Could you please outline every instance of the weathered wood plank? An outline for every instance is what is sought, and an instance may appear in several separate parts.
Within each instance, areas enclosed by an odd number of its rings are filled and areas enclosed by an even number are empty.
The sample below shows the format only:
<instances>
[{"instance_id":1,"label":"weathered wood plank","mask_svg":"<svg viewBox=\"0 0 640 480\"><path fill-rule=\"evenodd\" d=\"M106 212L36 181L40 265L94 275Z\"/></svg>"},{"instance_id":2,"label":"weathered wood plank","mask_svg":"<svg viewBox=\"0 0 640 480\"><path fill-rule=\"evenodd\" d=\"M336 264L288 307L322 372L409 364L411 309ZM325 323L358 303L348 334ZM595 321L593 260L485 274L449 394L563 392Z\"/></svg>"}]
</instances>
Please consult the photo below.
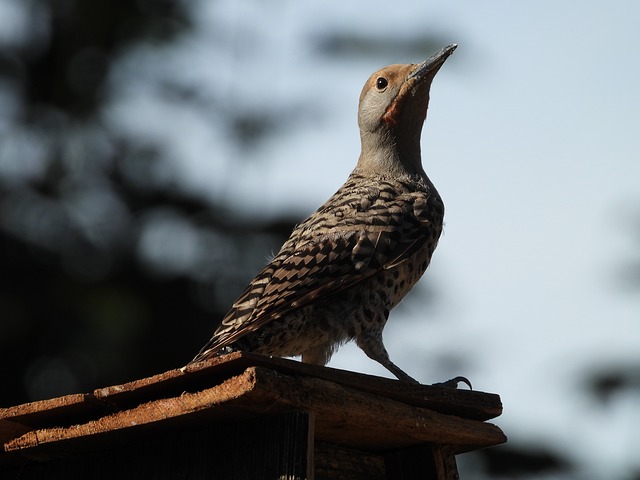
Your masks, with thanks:
<instances>
[{"instance_id":1,"label":"weathered wood plank","mask_svg":"<svg viewBox=\"0 0 640 480\"><path fill-rule=\"evenodd\" d=\"M392 379L303 363L285 358L269 357L246 352L235 352L214 358L155 376L121 385L94 390L94 396L119 404L130 404L143 401L185 390L192 391L196 388L207 388L233 375L238 375L247 368L254 366L266 367L286 374L319 378L414 405L429 408L439 412L481 420L487 420L502 415L502 406L499 395L489 393L427 385L417 385Z\"/></svg>"},{"instance_id":2,"label":"weathered wood plank","mask_svg":"<svg viewBox=\"0 0 640 480\"><path fill-rule=\"evenodd\" d=\"M359 450L322 442L315 442L315 461L314 466L315 480L385 480L385 466L383 457L375 453Z\"/></svg>"},{"instance_id":3,"label":"weathered wood plank","mask_svg":"<svg viewBox=\"0 0 640 480\"><path fill-rule=\"evenodd\" d=\"M24 434L32 429L23 425L19 423L14 422L5 420L0 420L0 443L4 443Z\"/></svg>"},{"instance_id":4,"label":"weathered wood plank","mask_svg":"<svg viewBox=\"0 0 640 480\"><path fill-rule=\"evenodd\" d=\"M435 445L432 447L434 458L434 463L439 480L459 480L459 475L455 455L450 446Z\"/></svg>"},{"instance_id":5,"label":"weathered wood plank","mask_svg":"<svg viewBox=\"0 0 640 480\"><path fill-rule=\"evenodd\" d=\"M493 424L443 414L424 408L416 407L316 378L286 376L266 369L257 367L247 370L255 372L257 380L251 397L261 394L264 401L270 400L275 404L314 412L316 416L315 429L316 439L376 451L405 447L426 443L432 443L455 446L457 453L478 448L491 446L506 442L506 438L500 429Z\"/></svg>"},{"instance_id":6,"label":"weathered wood plank","mask_svg":"<svg viewBox=\"0 0 640 480\"><path fill-rule=\"evenodd\" d=\"M169 427L182 419L187 426L200 420L198 415L194 416L191 423L188 417L201 412L203 417L218 417L235 418L242 416L246 417L246 410L241 406L241 416L236 414L237 406L231 403L225 409L224 404L244 395L254 387L255 379L254 373L248 371L243 374L232 378L215 387L194 393L185 393L177 397L155 400L130 409L118 412L81 424L64 427L45 428L29 432L4 444L7 452L50 444L54 446L40 450L45 454L67 451L69 449L85 446L90 448L90 443L105 443L124 436L126 438L145 428L158 429ZM222 408L213 408L223 404ZM72 441L80 438L80 442Z\"/></svg>"},{"instance_id":7,"label":"weathered wood plank","mask_svg":"<svg viewBox=\"0 0 640 480\"><path fill-rule=\"evenodd\" d=\"M0 418L13 423L0 424L0 437L5 441L21 429L15 429L14 423L33 429L76 424L99 418L115 411L129 409L152 400L175 397L185 392L195 392L215 386L253 366L263 366L289 375L319 378L377 395L388 397L410 405L428 408L440 412L480 420L485 420L500 415L502 408L499 396L481 392L422 385L415 385L389 379L324 367L320 367L280 358L272 358L241 352L236 352L192 365L183 370L178 369L120 385L97 389L91 394L77 394L0 409Z\"/></svg>"},{"instance_id":8,"label":"weathered wood plank","mask_svg":"<svg viewBox=\"0 0 640 480\"><path fill-rule=\"evenodd\" d=\"M156 400L82 424L66 427L48 428L31 431L5 444L6 452L33 449L28 455L48 457L97 446L135 440L135 434L146 435L178 426L185 428L213 419L228 419L277 414L290 410L311 411L316 415L315 432L317 440L377 451L426 443L454 445L459 452L503 443L506 439L500 429L491 424L446 415L363 392L315 378L287 376L264 368L253 367L217 386L195 393L184 393L178 397Z\"/></svg>"},{"instance_id":9,"label":"weathered wood plank","mask_svg":"<svg viewBox=\"0 0 640 480\"><path fill-rule=\"evenodd\" d=\"M52 459L46 462L34 462L2 472L2 478L18 478L22 480L110 480L115 479L148 480L201 479L250 480L268 478L287 480L303 480L312 478L311 465L307 459L307 453L310 449L309 438L309 416L301 411L282 415L244 421L219 423L214 426L209 425L193 430L178 430L161 435L149 437L114 448L83 453Z\"/></svg>"},{"instance_id":10,"label":"weathered wood plank","mask_svg":"<svg viewBox=\"0 0 640 480\"><path fill-rule=\"evenodd\" d=\"M108 406L97 400L90 394L73 394L55 398L38 401L6 408L0 408L0 418L29 427L42 427L63 424L70 421L80 421L105 412Z\"/></svg>"},{"instance_id":11,"label":"weathered wood plank","mask_svg":"<svg viewBox=\"0 0 640 480\"><path fill-rule=\"evenodd\" d=\"M498 395L434 386L409 384L405 382L305 364L285 359L236 352L204 362L124 384L95 390L92 394L80 394L0 409L0 441L5 445L0 454L0 471L18 473L21 479L130 478L137 480L173 478L263 478L246 465L266 465L264 458L285 459L277 468L279 478L294 480L312 478L358 479L411 478L457 479L455 454L503 443L507 439L497 426L481 421L500 414L502 406ZM271 422L278 418L288 418L289 424L275 424L275 430L287 433L278 440L250 426ZM235 462L237 475L223 472L211 459L224 463ZM195 458L194 468L180 462L180 458ZM305 424L295 424L290 412L300 412L296 418ZM138 456L154 465L150 467L138 462ZM108 459L112 454L119 460L112 465ZM110 473L95 475L91 468ZM250 444L260 437L267 443Z\"/></svg>"}]
</instances>

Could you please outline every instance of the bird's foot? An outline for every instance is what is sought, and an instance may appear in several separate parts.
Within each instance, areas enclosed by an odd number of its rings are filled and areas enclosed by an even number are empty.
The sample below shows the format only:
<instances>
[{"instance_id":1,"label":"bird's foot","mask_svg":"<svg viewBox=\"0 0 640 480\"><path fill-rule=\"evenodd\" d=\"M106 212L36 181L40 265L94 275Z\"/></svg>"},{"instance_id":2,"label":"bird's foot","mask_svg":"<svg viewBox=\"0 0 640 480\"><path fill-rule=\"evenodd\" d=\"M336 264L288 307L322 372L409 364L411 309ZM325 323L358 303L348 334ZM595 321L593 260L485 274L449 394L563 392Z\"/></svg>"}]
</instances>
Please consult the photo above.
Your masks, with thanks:
<instances>
[{"instance_id":1,"label":"bird's foot","mask_svg":"<svg viewBox=\"0 0 640 480\"><path fill-rule=\"evenodd\" d=\"M415 379L399 369L398 369L393 371L393 372L399 380L404 381L411 383L420 385L420 382Z\"/></svg>"},{"instance_id":2,"label":"bird's foot","mask_svg":"<svg viewBox=\"0 0 640 480\"><path fill-rule=\"evenodd\" d=\"M458 388L458 383L463 383L468 386L470 390L473 390L472 384L466 377L462 376L458 376L444 382L434 383L433 386L443 387L450 388Z\"/></svg>"}]
</instances>

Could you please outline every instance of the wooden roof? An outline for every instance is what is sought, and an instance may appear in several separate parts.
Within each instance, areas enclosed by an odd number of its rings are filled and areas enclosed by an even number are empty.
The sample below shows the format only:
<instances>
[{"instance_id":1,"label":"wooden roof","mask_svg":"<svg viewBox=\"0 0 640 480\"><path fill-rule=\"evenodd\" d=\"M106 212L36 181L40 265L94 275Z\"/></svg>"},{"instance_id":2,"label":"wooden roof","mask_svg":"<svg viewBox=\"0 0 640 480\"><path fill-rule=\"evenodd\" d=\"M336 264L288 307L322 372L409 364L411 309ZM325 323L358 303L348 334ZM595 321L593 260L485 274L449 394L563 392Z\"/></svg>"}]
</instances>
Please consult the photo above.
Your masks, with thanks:
<instances>
[{"instance_id":1,"label":"wooden roof","mask_svg":"<svg viewBox=\"0 0 640 480\"><path fill-rule=\"evenodd\" d=\"M501 415L502 407L499 395L437 386L409 384L405 382L329 368L309 365L281 358L272 358L241 352L234 353L121 385L98 389L91 393L77 394L0 409L0 470L28 461L46 459L125 445L141 437L240 419L250 419L293 411L304 411L314 414L315 438L320 441L371 451L382 451L430 443L451 446L458 453L505 443L506 437L498 427L485 421Z\"/></svg>"}]
</instances>

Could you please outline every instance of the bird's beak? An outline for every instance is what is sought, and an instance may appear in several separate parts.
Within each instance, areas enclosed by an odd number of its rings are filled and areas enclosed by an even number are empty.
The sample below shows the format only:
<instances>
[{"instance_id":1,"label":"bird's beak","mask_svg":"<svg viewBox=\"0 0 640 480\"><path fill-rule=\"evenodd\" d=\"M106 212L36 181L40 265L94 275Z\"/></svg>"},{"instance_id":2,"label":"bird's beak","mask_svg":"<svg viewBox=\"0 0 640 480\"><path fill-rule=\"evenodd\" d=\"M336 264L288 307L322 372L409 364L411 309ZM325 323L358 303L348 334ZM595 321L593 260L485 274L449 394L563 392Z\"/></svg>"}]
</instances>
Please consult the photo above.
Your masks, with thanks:
<instances>
[{"instance_id":1,"label":"bird's beak","mask_svg":"<svg viewBox=\"0 0 640 480\"><path fill-rule=\"evenodd\" d=\"M457 47L457 44L452 44L443 48L421 64L411 73L409 75L407 80L415 78L418 82L422 79L428 76L432 77L440 68Z\"/></svg>"}]
</instances>

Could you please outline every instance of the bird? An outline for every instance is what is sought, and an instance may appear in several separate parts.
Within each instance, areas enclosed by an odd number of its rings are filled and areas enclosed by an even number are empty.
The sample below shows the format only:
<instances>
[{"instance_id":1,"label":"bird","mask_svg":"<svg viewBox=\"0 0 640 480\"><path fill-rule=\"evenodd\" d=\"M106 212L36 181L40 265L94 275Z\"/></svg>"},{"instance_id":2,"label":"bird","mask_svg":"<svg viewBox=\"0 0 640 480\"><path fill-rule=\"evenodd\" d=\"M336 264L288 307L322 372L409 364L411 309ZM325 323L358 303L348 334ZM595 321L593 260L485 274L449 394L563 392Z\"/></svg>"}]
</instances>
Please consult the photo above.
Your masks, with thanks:
<instances>
[{"instance_id":1,"label":"bird","mask_svg":"<svg viewBox=\"0 0 640 480\"><path fill-rule=\"evenodd\" d=\"M440 68L458 46L453 44L443 48L422 63L389 65L372 74L366 82L359 98L358 117L361 145L361 152L355 168L346 181L318 210L297 226L280 250L249 284L232 306L211 338L189 364L238 350L272 356L289 357L301 356L302 362L325 366L335 351L346 342L353 341L369 357L383 366L400 380L419 383L392 362L383 342L382 333L390 312L406 295L427 269L443 228L444 203L422 166L420 139L428 108L432 81Z\"/></svg>"}]
</instances>

